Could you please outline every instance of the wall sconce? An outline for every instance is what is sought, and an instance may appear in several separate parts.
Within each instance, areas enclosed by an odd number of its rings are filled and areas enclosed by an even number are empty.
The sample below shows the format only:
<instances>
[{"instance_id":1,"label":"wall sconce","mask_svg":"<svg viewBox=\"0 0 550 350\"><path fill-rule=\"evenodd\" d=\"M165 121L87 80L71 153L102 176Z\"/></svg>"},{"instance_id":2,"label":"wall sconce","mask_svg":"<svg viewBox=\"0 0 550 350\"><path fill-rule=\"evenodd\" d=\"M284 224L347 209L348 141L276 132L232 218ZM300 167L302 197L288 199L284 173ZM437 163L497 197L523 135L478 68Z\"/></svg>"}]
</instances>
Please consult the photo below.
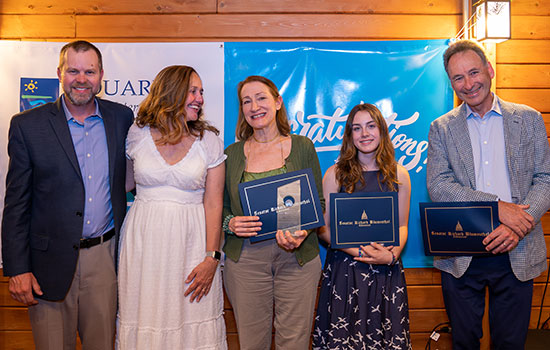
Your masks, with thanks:
<instances>
[{"instance_id":1,"label":"wall sconce","mask_svg":"<svg viewBox=\"0 0 550 350\"><path fill-rule=\"evenodd\" d=\"M473 4L473 12L475 16L474 36L479 41L483 41L485 40L497 43L507 40L511 38L511 17L510 8L511 4L510 0L480 0Z\"/></svg>"}]
</instances>

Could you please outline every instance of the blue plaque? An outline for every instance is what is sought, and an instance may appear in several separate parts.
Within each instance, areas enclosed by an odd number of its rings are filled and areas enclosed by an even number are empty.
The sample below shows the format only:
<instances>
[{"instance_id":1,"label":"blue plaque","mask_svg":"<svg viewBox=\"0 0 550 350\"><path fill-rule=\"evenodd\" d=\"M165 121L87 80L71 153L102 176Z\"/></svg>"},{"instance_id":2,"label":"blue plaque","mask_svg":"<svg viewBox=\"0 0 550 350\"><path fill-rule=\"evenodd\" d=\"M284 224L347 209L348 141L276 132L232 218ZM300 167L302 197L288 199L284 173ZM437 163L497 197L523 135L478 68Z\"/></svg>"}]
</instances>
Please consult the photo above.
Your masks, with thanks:
<instances>
[{"instance_id":1,"label":"blue plaque","mask_svg":"<svg viewBox=\"0 0 550 350\"><path fill-rule=\"evenodd\" d=\"M434 203L419 203L425 254L429 256L476 256L489 254L482 242L500 223L498 217L498 202L438 202Z\"/></svg>"},{"instance_id":2,"label":"blue plaque","mask_svg":"<svg viewBox=\"0 0 550 350\"><path fill-rule=\"evenodd\" d=\"M312 170L308 168L239 184L239 192L244 215L249 216L258 216L262 224L262 228L256 236L250 237L250 242L255 242L270 239L275 237L277 230L287 230L292 233L298 230L313 229L324 225L323 213L318 194Z\"/></svg>"},{"instance_id":3,"label":"blue plaque","mask_svg":"<svg viewBox=\"0 0 550 350\"><path fill-rule=\"evenodd\" d=\"M399 246L399 230L398 197L397 192L375 192L371 193L361 192L351 194L345 193L334 193L330 194L330 207L331 247L340 249L344 248L357 247L375 242L383 244L386 246Z\"/></svg>"}]
</instances>

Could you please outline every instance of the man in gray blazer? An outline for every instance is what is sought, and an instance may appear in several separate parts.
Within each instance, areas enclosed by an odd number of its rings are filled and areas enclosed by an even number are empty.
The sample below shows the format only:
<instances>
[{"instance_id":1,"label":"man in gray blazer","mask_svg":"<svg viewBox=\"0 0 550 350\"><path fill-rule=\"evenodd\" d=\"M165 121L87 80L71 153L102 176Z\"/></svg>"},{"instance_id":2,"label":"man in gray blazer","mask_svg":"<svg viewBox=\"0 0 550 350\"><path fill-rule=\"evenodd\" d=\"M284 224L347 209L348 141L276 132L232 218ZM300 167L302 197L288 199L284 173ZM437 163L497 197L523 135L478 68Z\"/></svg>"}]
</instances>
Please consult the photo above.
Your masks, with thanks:
<instances>
[{"instance_id":1,"label":"man in gray blazer","mask_svg":"<svg viewBox=\"0 0 550 350\"><path fill-rule=\"evenodd\" d=\"M529 107L500 100L490 89L494 72L483 51L476 43L464 40L452 44L444 54L444 64L454 91L464 103L434 121L430 127L427 170L427 185L430 196L434 202L451 201L498 201L500 225L482 241L490 255L486 257L443 257L434 259L434 266L442 271L442 286L446 309L452 326L453 349L479 349L485 300L485 289L489 289L489 313L491 338L496 349L523 349L529 323L534 279L546 269L546 249L540 219L550 207L550 151L544 123L541 114Z\"/></svg>"},{"instance_id":2,"label":"man in gray blazer","mask_svg":"<svg viewBox=\"0 0 550 350\"><path fill-rule=\"evenodd\" d=\"M125 182L125 137L133 119L133 112L125 106L97 98L103 74L101 52L93 45L83 40L66 44L61 50L58 74L64 93L58 100L16 115L12 118L9 133L8 151L10 158L6 182L5 205L2 222L2 247L4 274L9 277L9 292L14 299L28 306L36 349L75 349L77 331L81 337L83 350L104 350L113 348L117 292L114 257L118 234L126 211Z\"/></svg>"}]
</instances>

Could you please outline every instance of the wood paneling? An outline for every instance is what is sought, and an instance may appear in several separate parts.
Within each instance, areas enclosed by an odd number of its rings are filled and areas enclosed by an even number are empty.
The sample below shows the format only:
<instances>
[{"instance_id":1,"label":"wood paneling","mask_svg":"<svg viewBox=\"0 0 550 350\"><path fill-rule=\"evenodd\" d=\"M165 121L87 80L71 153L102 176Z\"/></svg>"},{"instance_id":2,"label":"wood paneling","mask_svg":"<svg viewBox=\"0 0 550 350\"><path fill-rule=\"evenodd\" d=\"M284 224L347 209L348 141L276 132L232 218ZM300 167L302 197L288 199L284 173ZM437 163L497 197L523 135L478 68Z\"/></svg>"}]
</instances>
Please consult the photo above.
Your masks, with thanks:
<instances>
[{"instance_id":1,"label":"wood paneling","mask_svg":"<svg viewBox=\"0 0 550 350\"><path fill-rule=\"evenodd\" d=\"M550 63L550 40L517 40L509 40L496 45L497 63L506 63L510 64L515 63L526 63L531 64ZM549 17L546 21L550 21Z\"/></svg>"},{"instance_id":2,"label":"wood paneling","mask_svg":"<svg viewBox=\"0 0 550 350\"><path fill-rule=\"evenodd\" d=\"M0 331L14 330L30 330L30 323L28 317L28 313L27 308L23 307L5 307L1 309L2 311L2 317L0 317Z\"/></svg>"},{"instance_id":3,"label":"wood paneling","mask_svg":"<svg viewBox=\"0 0 550 350\"><path fill-rule=\"evenodd\" d=\"M0 331L0 349L9 350L27 350L34 349L34 343L31 330L27 331Z\"/></svg>"},{"instance_id":4,"label":"wood paneling","mask_svg":"<svg viewBox=\"0 0 550 350\"><path fill-rule=\"evenodd\" d=\"M32 333L29 329L28 331L0 331L0 349L5 350L30 350L35 348ZM79 337L77 335L76 350L81 350L82 348Z\"/></svg>"},{"instance_id":5,"label":"wood paneling","mask_svg":"<svg viewBox=\"0 0 550 350\"><path fill-rule=\"evenodd\" d=\"M239 349L239 345L238 334L234 333L230 334L227 334L227 337L228 349L234 350L238 350Z\"/></svg>"},{"instance_id":6,"label":"wood paneling","mask_svg":"<svg viewBox=\"0 0 550 350\"><path fill-rule=\"evenodd\" d=\"M444 309L414 309L410 310L409 309L410 328L411 333L420 332L430 332L437 324L448 321L446 313Z\"/></svg>"},{"instance_id":7,"label":"wood paneling","mask_svg":"<svg viewBox=\"0 0 550 350\"><path fill-rule=\"evenodd\" d=\"M407 285L427 285L440 284L441 282L440 273L432 268L412 268L410 269L405 269L405 276Z\"/></svg>"},{"instance_id":8,"label":"wood paneling","mask_svg":"<svg viewBox=\"0 0 550 350\"><path fill-rule=\"evenodd\" d=\"M0 4L0 12L6 14L101 14L140 13L148 14L155 13L215 13L217 6L217 0L169 0L147 1L123 0L110 1L100 0L81 0L77 1L71 0L3 0Z\"/></svg>"},{"instance_id":9,"label":"wood paneling","mask_svg":"<svg viewBox=\"0 0 550 350\"><path fill-rule=\"evenodd\" d=\"M409 301L409 309L444 308L444 303L441 288L439 285L418 286L412 285L409 282L407 285L407 290Z\"/></svg>"},{"instance_id":10,"label":"wood paneling","mask_svg":"<svg viewBox=\"0 0 550 350\"><path fill-rule=\"evenodd\" d=\"M521 15L529 15L546 16L550 16L550 2L547 0L512 0L511 12L512 16Z\"/></svg>"},{"instance_id":11,"label":"wood paneling","mask_svg":"<svg viewBox=\"0 0 550 350\"><path fill-rule=\"evenodd\" d=\"M75 36L75 18L71 15L39 15L35 16L19 15L2 15L0 18L0 39L8 39L31 38L37 39L48 38L67 38Z\"/></svg>"},{"instance_id":12,"label":"wood paneling","mask_svg":"<svg viewBox=\"0 0 550 350\"><path fill-rule=\"evenodd\" d=\"M232 309L227 309L225 310L224 311L224 315L226 327L226 331L229 333L236 333L237 331L236 323L234 313Z\"/></svg>"},{"instance_id":13,"label":"wood paneling","mask_svg":"<svg viewBox=\"0 0 550 350\"><path fill-rule=\"evenodd\" d=\"M541 308L533 307L531 312L531 316L529 326L530 330L536 328L539 314ZM543 307L541 320L541 324L550 314L550 307Z\"/></svg>"},{"instance_id":14,"label":"wood paneling","mask_svg":"<svg viewBox=\"0 0 550 350\"><path fill-rule=\"evenodd\" d=\"M546 212L541 218L541 224L543 228L543 232L546 234L550 234L550 212ZM550 114L543 114L543 119L544 119L546 123L550 123Z\"/></svg>"},{"instance_id":15,"label":"wood paneling","mask_svg":"<svg viewBox=\"0 0 550 350\"><path fill-rule=\"evenodd\" d=\"M550 112L550 89L502 89L497 87L497 93L502 99L519 103L525 104L541 112Z\"/></svg>"},{"instance_id":16,"label":"wood paneling","mask_svg":"<svg viewBox=\"0 0 550 350\"><path fill-rule=\"evenodd\" d=\"M218 12L223 13L385 13L428 14L459 14L462 12L461 1L457 0L448 1L442 0L387 0L383 1L377 0L325 0L321 2L318 0L304 0L300 1L290 0L219 0Z\"/></svg>"},{"instance_id":17,"label":"wood paneling","mask_svg":"<svg viewBox=\"0 0 550 350\"><path fill-rule=\"evenodd\" d=\"M544 290L545 283L535 283L534 286L533 295L533 299L532 303L533 307L539 307L541 303L542 299L542 294ZM548 288L545 295L544 302L544 306L546 307L550 307L550 288Z\"/></svg>"},{"instance_id":18,"label":"wood paneling","mask_svg":"<svg viewBox=\"0 0 550 350\"><path fill-rule=\"evenodd\" d=\"M256 15L245 14L232 16L216 15L151 15L147 16L127 15L94 16L90 15L76 16L76 37L95 38L162 37L217 39L233 38L237 39L256 38L322 39L385 38L401 39L424 38L444 38L454 35L460 16L452 15L429 16L425 15L412 16L402 15L296 15L270 14ZM430 22L433 26L425 26L425 22ZM408 28L405 32L400 28Z\"/></svg>"},{"instance_id":19,"label":"wood paneling","mask_svg":"<svg viewBox=\"0 0 550 350\"><path fill-rule=\"evenodd\" d=\"M436 342L432 340L431 343L431 349L444 350L452 350L451 334L445 333L441 333L438 341ZM430 334L429 332L425 333L411 333L411 340L414 350L419 350L424 349L428 341Z\"/></svg>"},{"instance_id":20,"label":"wood paneling","mask_svg":"<svg viewBox=\"0 0 550 350\"><path fill-rule=\"evenodd\" d=\"M548 16L514 16L511 21L512 33L512 39L550 39L550 22Z\"/></svg>"},{"instance_id":21,"label":"wood paneling","mask_svg":"<svg viewBox=\"0 0 550 350\"><path fill-rule=\"evenodd\" d=\"M501 88L550 88L550 65L548 64L533 65L511 64L497 64L496 84Z\"/></svg>"}]
</instances>

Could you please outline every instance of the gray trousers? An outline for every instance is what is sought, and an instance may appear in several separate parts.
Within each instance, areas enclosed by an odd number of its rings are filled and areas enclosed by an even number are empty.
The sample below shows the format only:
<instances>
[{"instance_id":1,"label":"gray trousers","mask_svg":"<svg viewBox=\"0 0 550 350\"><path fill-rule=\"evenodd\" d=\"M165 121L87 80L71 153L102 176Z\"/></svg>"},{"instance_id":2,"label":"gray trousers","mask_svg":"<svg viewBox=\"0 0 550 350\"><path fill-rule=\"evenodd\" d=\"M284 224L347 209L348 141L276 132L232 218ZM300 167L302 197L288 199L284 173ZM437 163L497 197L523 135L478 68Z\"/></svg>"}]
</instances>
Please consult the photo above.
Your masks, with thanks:
<instances>
[{"instance_id":1,"label":"gray trousers","mask_svg":"<svg viewBox=\"0 0 550 350\"><path fill-rule=\"evenodd\" d=\"M321 264L319 256L302 266L298 264L294 253L285 251L277 245L275 239L252 244L246 240L238 263L226 258L224 270L224 281L225 289L234 311L238 331L241 350L271 350L272 330L272 324L275 329L275 343L276 349L287 350L302 350L309 349L311 331L318 284L321 271Z\"/></svg>"},{"instance_id":2,"label":"gray trousers","mask_svg":"<svg viewBox=\"0 0 550 350\"><path fill-rule=\"evenodd\" d=\"M29 313L36 350L74 350L76 346L76 335L78 330L82 343L82 350L106 350L113 349L115 329L117 290L114 262L114 251L115 239L113 238L108 241L87 249L81 249L74 277L68 293L64 300L52 302L39 299L37 305L29 307Z\"/></svg>"}]
</instances>

